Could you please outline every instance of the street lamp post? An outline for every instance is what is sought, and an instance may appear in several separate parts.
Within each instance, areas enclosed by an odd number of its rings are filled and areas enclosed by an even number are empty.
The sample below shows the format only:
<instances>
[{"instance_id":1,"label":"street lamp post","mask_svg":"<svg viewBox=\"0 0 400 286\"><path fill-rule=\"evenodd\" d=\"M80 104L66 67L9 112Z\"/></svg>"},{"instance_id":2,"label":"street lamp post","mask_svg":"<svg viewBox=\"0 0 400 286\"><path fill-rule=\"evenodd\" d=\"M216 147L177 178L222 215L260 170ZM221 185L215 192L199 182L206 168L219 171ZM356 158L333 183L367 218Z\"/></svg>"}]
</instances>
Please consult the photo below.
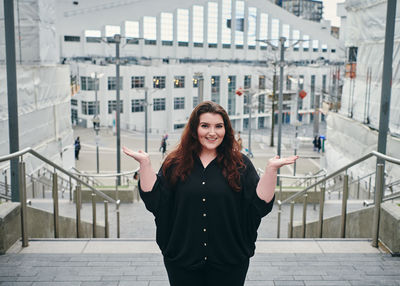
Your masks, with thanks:
<instances>
[{"instance_id":1,"label":"street lamp post","mask_svg":"<svg viewBox=\"0 0 400 286\"><path fill-rule=\"evenodd\" d=\"M277 154L280 158L281 156L281 143L282 123L282 118L283 98L283 83L284 63L284 44L286 40L286 38L284 37L280 37L280 67L280 83L279 98L278 109L279 107L278 114L278 139ZM277 179L277 185L279 185L279 177ZM278 169L277 174L279 175L280 173L280 169Z\"/></svg>"},{"instance_id":2,"label":"street lamp post","mask_svg":"<svg viewBox=\"0 0 400 286\"><path fill-rule=\"evenodd\" d=\"M116 34L115 33L114 38L116 45L116 135L117 139L116 143L117 165L117 173L120 173L121 171L120 153L121 149L120 144L121 146L120 137L120 48L121 36L120 34ZM121 179L119 175L117 178L117 184L120 185L121 183Z\"/></svg>"},{"instance_id":3,"label":"street lamp post","mask_svg":"<svg viewBox=\"0 0 400 286\"><path fill-rule=\"evenodd\" d=\"M96 101L95 110L95 115L93 121L94 127L96 134L96 140L95 138L96 144L96 169L98 174L99 172L99 134L98 134L100 125L99 127L100 122L98 116L98 83L97 72L94 73L94 77L95 83L94 81L95 87L95 103Z\"/></svg>"},{"instance_id":4,"label":"street lamp post","mask_svg":"<svg viewBox=\"0 0 400 286\"><path fill-rule=\"evenodd\" d=\"M148 150L148 104L148 90L149 89L145 88L145 100L144 104L145 112L145 151L147 154Z\"/></svg>"}]
</instances>

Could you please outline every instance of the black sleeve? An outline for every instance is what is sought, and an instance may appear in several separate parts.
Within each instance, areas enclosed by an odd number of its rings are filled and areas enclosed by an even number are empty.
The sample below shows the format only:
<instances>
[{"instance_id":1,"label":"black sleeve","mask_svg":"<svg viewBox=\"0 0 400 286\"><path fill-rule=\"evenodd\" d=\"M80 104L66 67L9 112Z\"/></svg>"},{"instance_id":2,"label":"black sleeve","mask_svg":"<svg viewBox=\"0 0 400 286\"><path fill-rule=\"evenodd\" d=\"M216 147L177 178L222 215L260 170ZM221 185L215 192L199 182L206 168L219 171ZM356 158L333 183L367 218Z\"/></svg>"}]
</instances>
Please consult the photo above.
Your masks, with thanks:
<instances>
[{"instance_id":1,"label":"black sleeve","mask_svg":"<svg viewBox=\"0 0 400 286\"><path fill-rule=\"evenodd\" d=\"M272 209L275 197L268 203L258 197L256 190L259 180L260 179L254 166L250 160L244 155L243 158L246 168L243 175L242 188L244 192L245 199L249 201L250 205L250 212L255 216L261 218L267 215Z\"/></svg>"},{"instance_id":2,"label":"black sleeve","mask_svg":"<svg viewBox=\"0 0 400 286\"><path fill-rule=\"evenodd\" d=\"M151 191L145 193L141 188L140 179L138 185L140 195L142 199L145 204L146 208L156 216L160 207L163 203L167 202L170 191L168 183L162 173L162 167L158 172L156 181Z\"/></svg>"}]
</instances>

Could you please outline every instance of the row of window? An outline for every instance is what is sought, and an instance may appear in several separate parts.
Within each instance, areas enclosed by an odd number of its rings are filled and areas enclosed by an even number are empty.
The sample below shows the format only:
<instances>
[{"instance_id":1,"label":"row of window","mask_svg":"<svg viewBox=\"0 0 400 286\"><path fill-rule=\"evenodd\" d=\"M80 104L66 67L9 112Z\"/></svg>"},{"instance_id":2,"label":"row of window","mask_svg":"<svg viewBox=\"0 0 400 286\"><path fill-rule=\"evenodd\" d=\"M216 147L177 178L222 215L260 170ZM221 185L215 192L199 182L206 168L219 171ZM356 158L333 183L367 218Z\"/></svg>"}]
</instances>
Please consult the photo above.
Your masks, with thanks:
<instances>
[{"instance_id":1,"label":"row of window","mask_svg":"<svg viewBox=\"0 0 400 286\"><path fill-rule=\"evenodd\" d=\"M82 114L87 115L96 115L96 101L81 101L81 108ZM144 99L135 99L131 101L131 112L144 112L145 103ZM165 110L166 102L166 98L154 98L153 101L153 111L161 111ZM180 110L185 108L185 97L174 97L174 110ZM108 100L108 114L110 114L116 110L116 100ZM71 106L78 106L78 103L76 99L71 99ZM123 100L120 100L120 113L123 113ZM97 114L100 114L100 103L98 100L97 105ZM193 101L197 100L197 96Z\"/></svg>"},{"instance_id":2,"label":"row of window","mask_svg":"<svg viewBox=\"0 0 400 286\"><path fill-rule=\"evenodd\" d=\"M99 89L99 79L97 79L97 84L95 84L95 79L90 77L81 76L81 90L94 90ZM131 76L131 88L145 88L145 76ZM162 89L166 87L166 76L153 76L153 88L157 88ZM211 76L212 93L219 93L220 87L220 76ZM174 80L173 82L174 88L185 88L185 76L174 76ZM117 84L116 77L110 76L107 80L107 90L117 90ZM243 84L244 88L251 88L251 75L245 75ZM259 89L265 89L265 76L261 75L263 76L259 76ZM192 82L193 88L197 88L199 80L197 77L193 77ZM120 90L122 90L123 84L123 77L120 77L119 86ZM232 76L228 77L228 83L229 81Z\"/></svg>"}]
</instances>

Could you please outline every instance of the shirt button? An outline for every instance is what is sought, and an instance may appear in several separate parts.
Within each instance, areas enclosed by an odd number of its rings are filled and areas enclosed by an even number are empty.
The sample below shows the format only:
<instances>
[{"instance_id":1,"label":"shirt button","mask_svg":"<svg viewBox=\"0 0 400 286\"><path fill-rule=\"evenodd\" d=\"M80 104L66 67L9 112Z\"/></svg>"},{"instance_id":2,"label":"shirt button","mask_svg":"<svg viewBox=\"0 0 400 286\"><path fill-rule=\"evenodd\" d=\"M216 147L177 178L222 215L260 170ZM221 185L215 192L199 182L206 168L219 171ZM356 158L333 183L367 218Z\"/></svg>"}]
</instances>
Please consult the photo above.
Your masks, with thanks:
<instances>
[{"instance_id":1,"label":"shirt button","mask_svg":"<svg viewBox=\"0 0 400 286\"><path fill-rule=\"evenodd\" d=\"M205 183L203 180L202 184L204 185Z\"/></svg>"},{"instance_id":2,"label":"shirt button","mask_svg":"<svg viewBox=\"0 0 400 286\"><path fill-rule=\"evenodd\" d=\"M204 198L201 200L204 202L207 200Z\"/></svg>"},{"instance_id":3,"label":"shirt button","mask_svg":"<svg viewBox=\"0 0 400 286\"><path fill-rule=\"evenodd\" d=\"M203 213L203 217L206 217L206 213Z\"/></svg>"},{"instance_id":4,"label":"shirt button","mask_svg":"<svg viewBox=\"0 0 400 286\"><path fill-rule=\"evenodd\" d=\"M204 228L203 231L206 232L206 228Z\"/></svg>"},{"instance_id":5,"label":"shirt button","mask_svg":"<svg viewBox=\"0 0 400 286\"><path fill-rule=\"evenodd\" d=\"M206 242L205 244L204 242L204 246L207 246Z\"/></svg>"},{"instance_id":6,"label":"shirt button","mask_svg":"<svg viewBox=\"0 0 400 286\"><path fill-rule=\"evenodd\" d=\"M207 257L204 257L204 260L207 260Z\"/></svg>"}]
</instances>

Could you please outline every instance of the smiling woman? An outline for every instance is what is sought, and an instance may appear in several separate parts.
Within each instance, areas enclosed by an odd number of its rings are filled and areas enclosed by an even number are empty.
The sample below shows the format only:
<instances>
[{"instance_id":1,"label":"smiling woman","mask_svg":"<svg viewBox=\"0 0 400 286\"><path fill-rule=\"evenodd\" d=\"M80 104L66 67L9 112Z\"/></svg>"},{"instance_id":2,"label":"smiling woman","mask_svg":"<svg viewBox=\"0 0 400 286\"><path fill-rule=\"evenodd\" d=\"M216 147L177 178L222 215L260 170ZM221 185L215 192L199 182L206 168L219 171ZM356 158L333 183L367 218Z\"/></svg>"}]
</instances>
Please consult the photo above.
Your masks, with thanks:
<instances>
[{"instance_id":1,"label":"smiling woman","mask_svg":"<svg viewBox=\"0 0 400 286\"><path fill-rule=\"evenodd\" d=\"M141 151L135 152L124 147L124 152L140 163L140 174L139 191L147 209L154 214L157 228L157 242L164 257L164 262L171 286L243 286L249 265L249 260L254 254L257 231L262 218L272 210L277 171L281 166L294 163L298 156L280 159L276 157L269 160L265 173L260 179L250 159L240 153L227 112L219 105L211 101L201 103L194 109L184 130L179 145L166 158L158 174L153 171L148 154Z\"/></svg>"}]
</instances>

